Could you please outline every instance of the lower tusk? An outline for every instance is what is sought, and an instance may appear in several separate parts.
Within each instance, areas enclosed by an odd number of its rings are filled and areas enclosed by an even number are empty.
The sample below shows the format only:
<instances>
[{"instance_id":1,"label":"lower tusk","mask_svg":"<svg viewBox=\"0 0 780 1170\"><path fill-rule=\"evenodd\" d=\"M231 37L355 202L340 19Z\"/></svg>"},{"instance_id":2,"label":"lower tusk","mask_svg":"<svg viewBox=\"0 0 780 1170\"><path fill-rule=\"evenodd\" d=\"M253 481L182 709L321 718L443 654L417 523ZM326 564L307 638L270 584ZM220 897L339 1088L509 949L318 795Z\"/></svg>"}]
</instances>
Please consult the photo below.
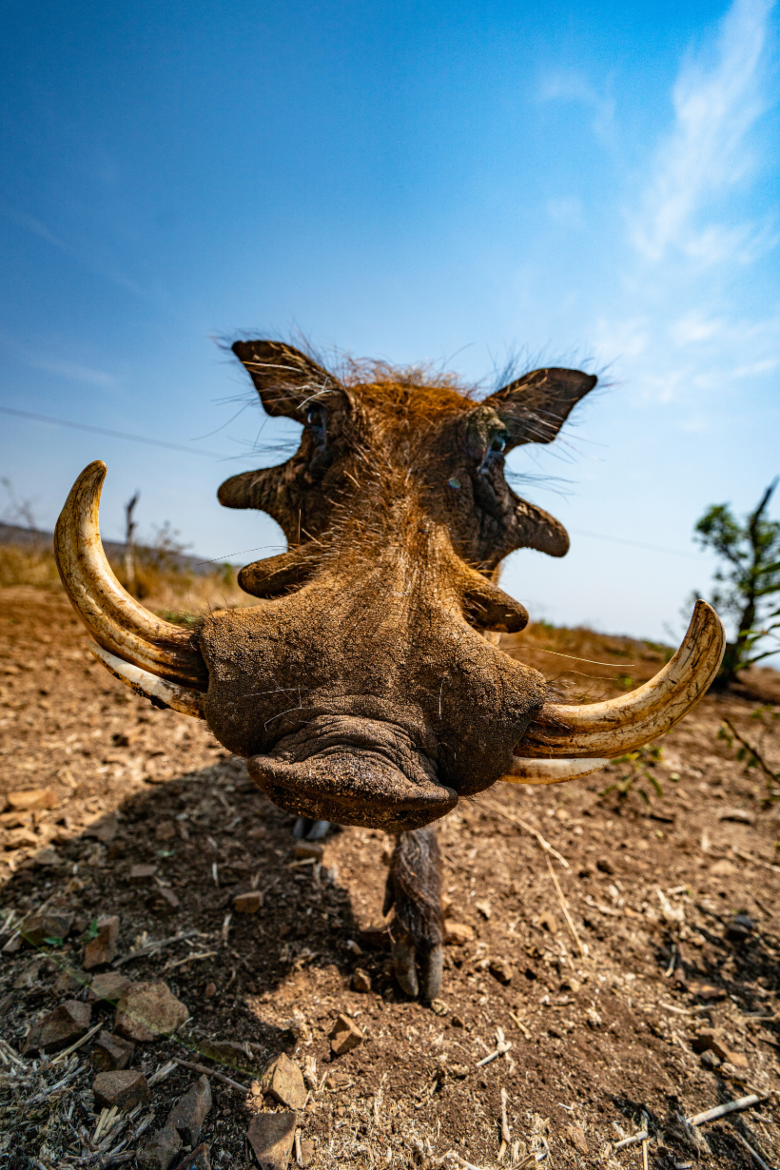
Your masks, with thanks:
<instances>
[{"instance_id":1,"label":"lower tusk","mask_svg":"<svg viewBox=\"0 0 780 1170\"><path fill-rule=\"evenodd\" d=\"M168 707L182 714L202 719L205 717L203 707L204 695L196 690L174 683L166 681L141 668L126 662L94 643L88 643L89 649L98 660L118 679L136 693L150 699L154 705Z\"/></svg>"},{"instance_id":2,"label":"lower tusk","mask_svg":"<svg viewBox=\"0 0 780 1170\"><path fill-rule=\"evenodd\" d=\"M579 778L599 770L608 765L612 761L602 758L578 759L547 759L514 757L511 772L499 778L504 782L534 785L549 785L561 783Z\"/></svg>"}]
</instances>

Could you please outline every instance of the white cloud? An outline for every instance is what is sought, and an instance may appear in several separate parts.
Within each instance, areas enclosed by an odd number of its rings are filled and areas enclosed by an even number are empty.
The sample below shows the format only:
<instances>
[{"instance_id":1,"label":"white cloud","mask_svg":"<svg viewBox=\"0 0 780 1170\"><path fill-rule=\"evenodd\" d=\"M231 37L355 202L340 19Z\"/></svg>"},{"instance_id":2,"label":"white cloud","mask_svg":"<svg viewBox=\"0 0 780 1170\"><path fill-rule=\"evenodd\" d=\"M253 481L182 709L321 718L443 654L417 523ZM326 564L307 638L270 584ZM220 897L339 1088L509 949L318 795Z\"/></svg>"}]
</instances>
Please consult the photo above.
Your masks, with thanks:
<instances>
[{"instance_id":1,"label":"white cloud","mask_svg":"<svg viewBox=\"0 0 780 1170\"><path fill-rule=\"evenodd\" d=\"M593 112L593 118L591 126L595 135L602 140L611 140L614 128L615 108L614 99L608 94L601 94L582 74L572 71L559 70L553 73L549 73L542 78L539 89L539 100L544 102L551 101L570 102L581 105Z\"/></svg>"},{"instance_id":2,"label":"white cloud","mask_svg":"<svg viewBox=\"0 0 780 1170\"><path fill-rule=\"evenodd\" d=\"M769 19L774 0L735 0L721 22L717 40L710 49L688 59L673 88L674 123L671 132L658 151L639 214L633 225L633 244L646 259L658 262L672 248L705 265L748 253L757 236L766 235L766 225L702 223L702 218L720 198L746 179L756 166L748 137L766 106L761 92L766 66Z\"/></svg>"},{"instance_id":3,"label":"white cloud","mask_svg":"<svg viewBox=\"0 0 780 1170\"><path fill-rule=\"evenodd\" d=\"M117 379L111 374L105 371L86 366L64 359L32 359L28 357L27 364L34 368L38 369L72 380L109 389L116 389L119 385Z\"/></svg>"}]
</instances>

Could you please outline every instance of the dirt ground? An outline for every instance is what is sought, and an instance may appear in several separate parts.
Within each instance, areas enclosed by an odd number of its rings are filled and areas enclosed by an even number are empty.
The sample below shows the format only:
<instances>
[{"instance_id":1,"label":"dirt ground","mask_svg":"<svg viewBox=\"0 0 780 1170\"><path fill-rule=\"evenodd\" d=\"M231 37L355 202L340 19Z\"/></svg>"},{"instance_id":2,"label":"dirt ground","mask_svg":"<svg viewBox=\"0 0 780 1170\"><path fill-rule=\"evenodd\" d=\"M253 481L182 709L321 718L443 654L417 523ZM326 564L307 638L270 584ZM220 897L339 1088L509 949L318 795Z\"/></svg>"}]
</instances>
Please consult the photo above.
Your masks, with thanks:
<instances>
[{"instance_id":1,"label":"dirt ground","mask_svg":"<svg viewBox=\"0 0 780 1170\"><path fill-rule=\"evenodd\" d=\"M710 696L654 750L583 781L547 789L501 785L458 808L440 824L450 934L441 999L429 1007L407 1001L394 985L380 909L390 841L380 831L333 829L320 858L296 856L292 818L267 802L204 726L136 698L91 660L83 631L60 590L18 586L0 590L0 793L46 788L57 794L54 808L0 814L3 933L0 937L0 1164L11 1167L136 1165L135 1156L199 1074L180 1060L209 1069L214 1100L202 1132L214 1167L255 1166L245 1135L254 1112L279 1108L249 1088L269 1059L286 1052L304 1072L309 1098L299 1113L299 1163L313 1167L642 1166L642 1145L614 1146L646 1126L650 1164L664 1170L699 1163L715 1167L779 1165L778 1050L780 815L763 772L738 758L739 743L718 736L724 716L760 752L770 771L780 772L780 675L758 671L738 695ZM137 1044L132 1064L151 1080L151 1101L108 1119L92 1098L94 1035L63 1060L23 1054L30 1027L63 1001L87 1001L92 976L113 969L135 981L165 981L190 1014L175 1036ZM503 647L544 670L563 694L598 698L629 689L654 673L668 656L662 646L536 625ZM43 906L74 915L68 935L30 946L16 933L22 919ZM120 917L117 955L108 967L82 970L92 923L110 914ZM755 1108L694 1129L683 1119L752 1092L766 1099ZM365 1039L347 1055L333 1056L329 1035L340 1013L350 1017ZM254 888L263 894L258 914L238 913L233 899ZM91 1004L91 1023L112 1030L115 1008L99 1000ZM355 969L368 974L371 991L353 990ZM131 867L154 866L154 874L131 881Z\"/></svg>"}]
</instances>

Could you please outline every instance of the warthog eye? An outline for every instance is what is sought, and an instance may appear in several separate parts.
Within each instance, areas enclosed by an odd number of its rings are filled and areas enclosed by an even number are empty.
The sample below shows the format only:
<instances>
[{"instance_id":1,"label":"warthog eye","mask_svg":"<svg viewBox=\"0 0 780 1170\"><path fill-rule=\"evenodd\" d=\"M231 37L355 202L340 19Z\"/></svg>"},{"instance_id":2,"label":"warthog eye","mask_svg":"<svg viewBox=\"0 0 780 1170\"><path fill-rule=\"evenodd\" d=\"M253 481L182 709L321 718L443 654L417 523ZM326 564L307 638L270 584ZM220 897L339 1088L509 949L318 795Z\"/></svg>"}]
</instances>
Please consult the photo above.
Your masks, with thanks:
<instances>
[{"instance_id":1,"label":"warthog eye","mask_svg":"<svg viewBox=\"0 0 780 1170\"><path fill-rule=\"evenodd\" d=\"M490 451L493 452L502 453L506 448L508 440L508 435L504 432L496 435L493 439L490 446Z\"/></svg>"},{"instance_id":2,"label":"warthog eye","mask_svg":"<svg viewBox=\"0 0 780 1170\"><path fill-rule=\"evenodd\" d=\"M320 442L324 439L326 431L326 417L324 409L318 405L314 405L309 408L306 418L307 425L314 433L316 438Z\"/></svg>"}]
</instances>

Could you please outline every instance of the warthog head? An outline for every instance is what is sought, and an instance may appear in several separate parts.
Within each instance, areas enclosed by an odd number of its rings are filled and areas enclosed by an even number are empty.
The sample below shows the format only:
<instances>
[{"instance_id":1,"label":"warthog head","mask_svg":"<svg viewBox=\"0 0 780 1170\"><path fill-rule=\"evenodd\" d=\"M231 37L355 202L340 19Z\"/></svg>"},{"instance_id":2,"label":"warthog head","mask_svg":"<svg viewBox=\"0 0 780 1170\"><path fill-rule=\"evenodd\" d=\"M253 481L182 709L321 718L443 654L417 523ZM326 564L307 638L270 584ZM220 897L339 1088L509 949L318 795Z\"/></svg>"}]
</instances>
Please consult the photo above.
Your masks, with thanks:
<instances>
[{"instance_id":1,"label":"warthog head","mask_svg":"<svg viewBox=\"0 0 780 1170\"><path fill-rule=\"evenodd\" d=\"M563 557L570 542L559 521L515 495L504 480L504 455L520 443L549 443L597 378L570 369L535 370L479 402L448 383L433 385L381 371L370 381L338 379L295 348L275 342L253 341L233 345L270 415L289 417L304 426L299 450L286 464L230 477L218 491L222 505L265 510L283 527L289 551L243 568L238 580L258 605L208 614L193 633L156 618L127 594L113 576L100 545L97 510L105 466L92 463L76 482L58 523L55 544L63 583L97 642L93 651L118 677L157 702L203 718L226 748L247 758L252 779L278 806L308 817L399 831L421 827L501 778L528 783L550 783L581 776L666 730L692 706L714 677L723 649L723 631L711 608L700 602L683 645L669 665L647 685L620 699L577 707L551 704L543 676L500 651L490 633L522 630L528 612L494 583L499 562L514 549L528 548Z\"/></svg>"}]
</instances>

